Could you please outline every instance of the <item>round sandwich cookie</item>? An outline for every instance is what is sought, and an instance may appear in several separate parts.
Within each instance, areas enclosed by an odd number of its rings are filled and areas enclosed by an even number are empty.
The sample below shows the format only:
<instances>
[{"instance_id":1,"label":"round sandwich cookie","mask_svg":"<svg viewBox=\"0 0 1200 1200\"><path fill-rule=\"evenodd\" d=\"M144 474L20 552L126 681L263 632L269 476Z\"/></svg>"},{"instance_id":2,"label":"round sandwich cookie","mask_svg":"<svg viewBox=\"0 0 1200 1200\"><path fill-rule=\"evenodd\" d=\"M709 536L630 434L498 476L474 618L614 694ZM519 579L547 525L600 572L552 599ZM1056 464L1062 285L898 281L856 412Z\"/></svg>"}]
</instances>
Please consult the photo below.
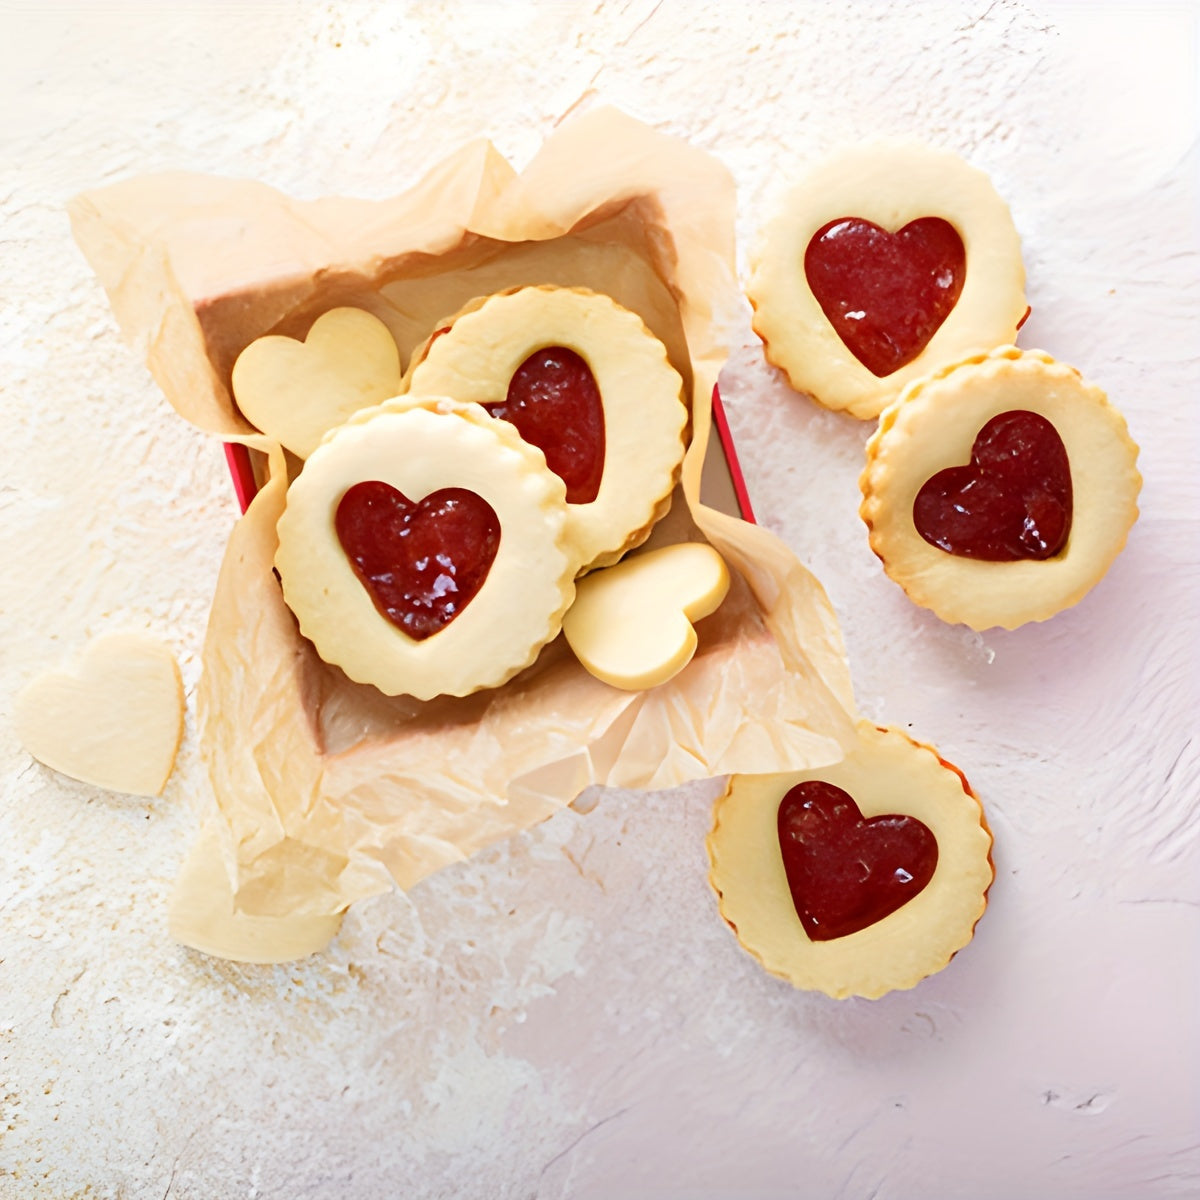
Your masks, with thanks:
<instances>
[{"instance_id":1,"label":"round sandwich cookie","mask_svg":"<svg viewBox=\"0 0 1200 1200\"><path fill-rule=\"evenodd\" d=\"M444 398L395 399L359 413L325 437L288 490L285 509L277 524L279 543L275 559L285 600L320 656L354 679L390 695L407 694L423 700L442 694L458 696L501 684L534 661L540 649L557 635L574 594L575 561L564 545L566 506L562 480L546 467L542 453L478 407Z\"/></svg>"},{"instance_id":2,"label":"round sandwich cookie","mask_svg":"<svg viewBox=\"0 0 1200 1200\"><path fill-rule=\"evenodd\" d=\"M874 418L913 380L951 361L1013 341L1027 311L1020 241L1007 206L984 173L953 154L914 143L879 142L844 149L819 165L785 195L778 214L764 227L746 291L755 311L753 323L770 362L786 373L793 387L826 406L865 419Z\"/></svg>"},{"instance_id":3,"label":"round sandwich cookie","mask_svg":"<svg viewBox=\"0 0 1200 1200\"><path fill-rule=\"evenodd\" d=\"M682 395L682 378L668 360L666 350L639 317L604 295L583 289L539 286L522 288L478 299L444 322L414 355L403 384L408 395L437 394L479 404L495 417L506 421L544 454L549 467L564 481L568 508L567 541L582 570L615 562L629 549L641 544L668 507L684 454L688 410Z\"/></svg>"},{"instance_id":4,"label":"round sandwich cookie","mask_svg":"<svg viewBox=\"0 0 1200 1200\"><path fill-rule=\"evenodd\" d=\"M909 988L941 969L971 940L994 875L990 856L992 841L980 803L959 770L942 760L933 748L914 741L900 731L863 722L857 746L839 764L791 774L732 776L726 795L718 802L707 843L711 884L719 898L720 912L741 943L766 969L800 987L837 997L878 997L891 990Z\"/></svg>"},{"instance_id":5,"label":"round sandwich cookie","mask_svg":"<svg viewBox=\"0 0 1200 1200\"><path fill-rule=\"evenodd\" d=\"M960 622L978 630L1044 620L1077 602L1100 580L1125 543L1138 514L1137 448L1118 409L1077 371L1042 352L1003 347L949 367L911 385L884 413L867 447L860 512L885 571L917 603L949 622Z\"/></svg>"}]
</instances>

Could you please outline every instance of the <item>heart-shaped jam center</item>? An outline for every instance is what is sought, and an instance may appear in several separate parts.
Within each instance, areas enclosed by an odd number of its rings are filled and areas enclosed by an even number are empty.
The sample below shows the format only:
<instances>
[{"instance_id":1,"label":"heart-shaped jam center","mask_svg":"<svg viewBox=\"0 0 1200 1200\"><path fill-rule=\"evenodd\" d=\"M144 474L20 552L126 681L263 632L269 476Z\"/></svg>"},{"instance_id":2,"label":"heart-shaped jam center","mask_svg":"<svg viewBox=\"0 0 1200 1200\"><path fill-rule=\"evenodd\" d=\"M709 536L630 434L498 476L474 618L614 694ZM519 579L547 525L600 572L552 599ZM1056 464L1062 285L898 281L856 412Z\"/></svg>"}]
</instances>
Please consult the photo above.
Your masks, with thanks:
<instances>
[{"instance_id":1,"label":"heart-shaped jam center","mask_svg":"<svg viewBox=\"0 0 1200 1200\"><path fill-rule=\"evenodd\" d=\"M525 441L541 448L549 468L565 482L567 503L582 504L596 500L605 463L605 423L601 395L589 365L578 353L558 345L534 351L518 368L510 380L505 401L484 405L490 414L513 424Z\"/></svg>"},{"instance_id":2,"label":"heart-shaped jam center","mask_svg":"<svg viewBox=\"0 0 1200 1200\"><path fill-rule=\"evenodd\" d=\"M992 561L1044 560L1061 552L1070 534L1073 506L1071 474L1065 446L1055 427L1046 418L1025 410L1012 410L992 418L982 428L974 441L970 464L944 469L927 480L915 497L912 520L922 539L956 556Z\"/></svg>"},{"instance_id":3,"label":"heart-shaped jam center","mask_svg":"<svg viewBox=\"0 0 1200 1200\"><path fill-rule=\"evenodd\" d=\"M912 221L894 234L859 217L842 217L825 225L810 239L803 263L808 285L837 334L856 358L877 377L888 376L918 357L956 304L965 282L966 260L962 239L955 228L943 218L927 217Z\"/></svg>"},{"instance_id":4,"label":"heart-shaped jam center","mask_svg":"<svg viewBox=\"0 0 1200 1200\"><path fill-rule=\"evenodd\" d=\"M415 502L382 481L364 481L350 487L339 502L335 519L336 533L343 549L379 612L414 640L422 640L440 631L460 614L482 587L500 546L500 524L493 508L473 491L457 488L440 489Z\"/></svg>"},{"instance_id":5,"label":"heart-shaped jam center","mask_svg":"<svg viewBox=\"0 0 1200 1200\"><path fill-rule=\"evenodd\" d=\"M864 819L853 798L842 789L823 781L807 781L792 788L783 798L778 811L778 834L786 876L795 908L809 940L822 941L844 937L875 924L921 892L932 878L938 859L937 841L927 826L912 816L888 814Z\"/></svg>"}]
</instances>

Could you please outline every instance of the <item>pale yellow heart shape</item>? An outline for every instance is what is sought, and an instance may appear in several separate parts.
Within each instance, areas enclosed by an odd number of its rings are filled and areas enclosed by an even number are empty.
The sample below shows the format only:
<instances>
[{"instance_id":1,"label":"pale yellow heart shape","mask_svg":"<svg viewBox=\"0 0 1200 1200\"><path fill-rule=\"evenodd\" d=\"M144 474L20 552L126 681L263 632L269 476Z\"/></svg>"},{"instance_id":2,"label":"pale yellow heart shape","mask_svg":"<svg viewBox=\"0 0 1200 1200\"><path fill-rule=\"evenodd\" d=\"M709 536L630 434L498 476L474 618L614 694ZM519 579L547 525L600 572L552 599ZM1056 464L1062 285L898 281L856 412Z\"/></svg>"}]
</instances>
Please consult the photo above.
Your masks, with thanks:
<instances>
[{"instance_id":1,"label":"pale yellow heart shape","mask_svg":"<svg viewBox=\"0 0 1200 1200\"><path fill-rule=\"evenodd\" d=\"M14 726L21 743L34 758L57 771L81 781L128 794L147 796L160 794L171 772L183 727L184 699L179 671L170 650L158 640L145 634L104 634L89 643L75 666L65 672L46 672L34 678L14 699Z\"/></svg>"},{"instance_id":2,"label":"pale yellow heart shape","mask_svg":"<svg viewBox=\"0 0 1200 1200\"><path fill-rule=\"evenodd\" d=\"M339 930L342 914L298 914L278 917L258 916L235 911L232 886L221 857L217 832L206 825L181 868L172 896L167 924L173 940L212 956L235 961L262 964L281 963L303 958L322 950Z\"/></svg>"},{"instance_id":3,"label":"pale yellow heart shape","mask_svg":"<svg viewBox=\"0 0 1200 1200\"><path fill-rule=\"evenodd\" d=\"M304 341L278 335L263 336L241 351L232 371L232 389L239 408L252 424L301 458L307 458L326 434L358 411L398 395L400 388L400 361L398 348L386 325L366 310L346 307L329 310L315 321Z\"/></svg>"},{"instance_id":4,"label":"pale yellow heart shape","mask_svg":"<svg viewBox=\"0 0 1200 1200\"><path fill-rule=\"evenodd\" d=\"M627 690L649 689L669 680L690 662L699 643L693 623L717 609L728 591L730 579L724 560L711 546L701 543L679 543L629 558L612 567L593 572L579 581L575 601L562 623L565 636L580 663L593 675L612 686Z\"/></svg>"}]
</instances>

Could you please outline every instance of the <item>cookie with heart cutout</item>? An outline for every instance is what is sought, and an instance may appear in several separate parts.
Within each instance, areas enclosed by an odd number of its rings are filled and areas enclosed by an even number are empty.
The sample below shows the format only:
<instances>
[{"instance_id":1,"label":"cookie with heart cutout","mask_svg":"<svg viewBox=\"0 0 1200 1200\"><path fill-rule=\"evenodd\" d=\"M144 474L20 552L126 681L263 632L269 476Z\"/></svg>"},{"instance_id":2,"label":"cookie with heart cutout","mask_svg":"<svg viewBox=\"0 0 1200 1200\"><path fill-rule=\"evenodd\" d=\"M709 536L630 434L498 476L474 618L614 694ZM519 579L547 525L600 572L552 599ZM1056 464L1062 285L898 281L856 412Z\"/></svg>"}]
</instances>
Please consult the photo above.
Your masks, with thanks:
<instances>
[{"instance_id":1,"label":"cookie with heart cutout","mask_svg":"<svg viewBox=\"0 0 1200 1200\"><path fill-rule=\"evenodd\" d=\"M542 647L556 636L574 593L575 560L565 544L566 505L563 481L547 468L542 453L476 405L429 396L393 399L356 415L325 438L288 489L286 505L277 525L279 543L275 558L285 600L320 656L355 680L391 695L406 694L426 701L438 695L460 696L501 684L534 661Z\"/></svg>"},{"instance_id":2,"label":"cookie with heart cutout","mask_svg":"<svg viewBox=\"0 0 1200 1200\"><path fill-rule=\"evenodd\" d=\"M721 914L741 943L766 969L801 988L821 991L835 998L880 996L889 991L909 988L943 968L972 938L993 878L991 838L980 803L961 772L899 730L860 723L857 744L839 763L815 770L780 775L734 776L716 808L707 844L711 885L718 895Z\"/></svg>"},{"instance_id":3,"label":"cookie with heart cutout","mask_svg":"<svg viewBox=\"0 0 1200 1200\"><path fill-rule=\"evenodd\" d=\"M328 432L360 410L380 403L399 394L401 376L399 351L388 327L374 315L358 308L340 307L318 316L303 341L280 335L269 335L256 339L240 353L232 370L231 388L240 410L258 429L301 458L306 458Z\"/></svg>"},{"instance_id":4,"label":"cookie with heart cutout","mask_svg":"<svg viewBox=\"0 0 1200 1200\"><path fill-rule=\"evenodd\" d=\"M885 571L917 603L949 622L960 622L978 630L1044 620L1077 602L1101 579L1125 543L1136 518L1141 479L1136 466L1138 452L1120 412L1076 370L1041 352L1004 347L953 365L911 385L884 413L867 447L860 512Z\"/></svg>"},{"instance_id":5,"label":"cookie with heart cutout","mask_svg":"<svg viewBox=\"0 0 1200 1200\"><path fill-rule=\"evenodd\" d=\"M551 469L564 481L568 506L567 537L582 570L611 563L647 538L654 524L667 511L683 458L688 417L680 375L670 363L663 345L636 315L604 295L580 288L533 286L479 298L442 323L414 354L404 381L406 395L438 394L482 405L491 415L507 421L543 452Z\"/></svg>"},{"instance_id":6,"label":"cookie with heart cutout","mask_svg":"<svg viewBox=\"0 0 1200 1200\"><path fill-rule=\"evenodd\" d=\"M753 322L769 361L786 373L793 387L826 406L865 419L875 418L908 383L951 361L1012 342L1027 312L1020 242L1009 210L985 174L953 154L914 143L879 142L846 149L824 161L784 196L778 215L764 227L746 290L755 312Z\"/></svg>"}]
</instances>

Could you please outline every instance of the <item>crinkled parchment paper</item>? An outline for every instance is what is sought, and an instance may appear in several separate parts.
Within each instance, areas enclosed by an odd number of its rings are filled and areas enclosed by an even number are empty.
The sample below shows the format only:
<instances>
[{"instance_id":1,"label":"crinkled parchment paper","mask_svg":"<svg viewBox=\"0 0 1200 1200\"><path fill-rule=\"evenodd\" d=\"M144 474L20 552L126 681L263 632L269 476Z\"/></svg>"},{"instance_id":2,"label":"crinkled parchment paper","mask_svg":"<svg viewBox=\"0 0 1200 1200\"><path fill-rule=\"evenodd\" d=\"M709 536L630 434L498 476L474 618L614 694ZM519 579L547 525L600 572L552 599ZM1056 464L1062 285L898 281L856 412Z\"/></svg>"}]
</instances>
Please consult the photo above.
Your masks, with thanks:
<instances>
[{"instance_id":1,"label":"crinkled parchment paper","mask_svg":"<svg viewBox=\"0 0 1200 1200\"><path fill-rule=\"evenodd\" d=\"M822 587L771 533L700 505L700 474L711 425L710 398L741 303L733 268L733 185L725 169L708 155L606 108L559 129L520 175L486 141L466 145L405 195L379 202L335 198L300 204L258 183L178 174L136 179L78 197L70 210L77 239L100 277L124 332L139 343L173 407L201 429L271 450L269 480L233 531L213 602L199 696L201 738L219 808L222 850L238 912L253 916L329 916L364 897L417 880L557 811L591 784L660 789L712 775L804 769L837 760L852 738L853 699L841 636ZM613 690L579 668L560 637L526 671L500 689L425 703L385 696L323 663L298 632L272 572L276 520L285 502L285 456L253 433L229 396L230 368L244 345L267 332L302 336L320 312L345 303L367 308L389 324L405 360L440 320L476 296L529 282L591 287L642 315L684 377L691 403L691 439L674 505L651 542L707 538L738 576L726 604L702 623L698 655L676 679L642 694Z\"/></svg>"}]
</instances>

